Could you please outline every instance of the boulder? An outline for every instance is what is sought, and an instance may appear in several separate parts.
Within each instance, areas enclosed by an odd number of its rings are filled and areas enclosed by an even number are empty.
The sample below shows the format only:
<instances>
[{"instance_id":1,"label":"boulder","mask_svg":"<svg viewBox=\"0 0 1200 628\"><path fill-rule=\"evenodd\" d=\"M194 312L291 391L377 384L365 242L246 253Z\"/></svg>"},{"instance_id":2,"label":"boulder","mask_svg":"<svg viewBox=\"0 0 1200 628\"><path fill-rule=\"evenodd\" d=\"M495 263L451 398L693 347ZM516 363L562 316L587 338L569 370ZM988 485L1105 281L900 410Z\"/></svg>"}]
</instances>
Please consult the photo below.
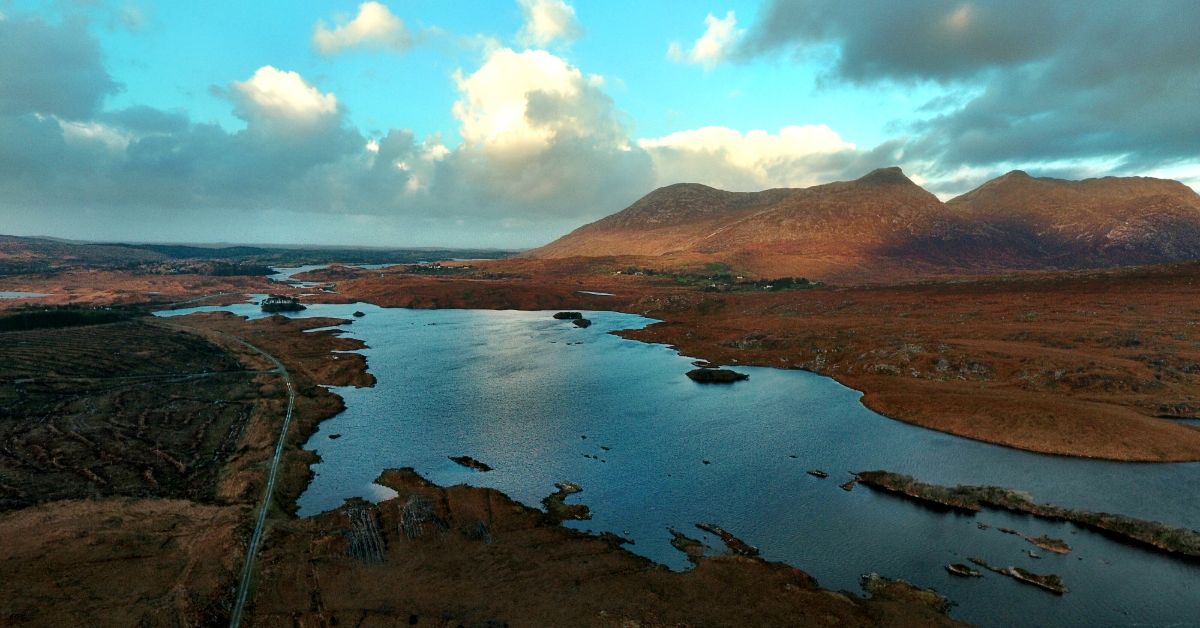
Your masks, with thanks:
<instances>
[{"instance_id":1,"label":"boulder","mask_svg":"<svg viewBox=\"0 0 1200 628\"><path fill-rule=\"evenodd\" d=\"M487 464L468 456L462 455L464 456L450 456L449 459L462 466L481 472L487 472L493 469Z\"/></svg>"}]
</instances>

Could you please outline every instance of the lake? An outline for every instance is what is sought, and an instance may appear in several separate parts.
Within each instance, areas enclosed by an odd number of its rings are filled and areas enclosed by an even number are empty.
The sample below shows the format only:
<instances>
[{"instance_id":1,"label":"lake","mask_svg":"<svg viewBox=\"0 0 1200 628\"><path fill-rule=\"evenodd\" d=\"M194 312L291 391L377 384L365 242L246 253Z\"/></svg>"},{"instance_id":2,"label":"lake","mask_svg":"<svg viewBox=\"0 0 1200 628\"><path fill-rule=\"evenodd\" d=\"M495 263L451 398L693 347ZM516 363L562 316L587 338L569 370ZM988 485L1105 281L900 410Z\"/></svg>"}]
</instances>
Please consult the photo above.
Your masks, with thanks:
<instances>
[{"instance_id":1,"label":"lake","mask_svg":"<svg viewBox=\"0 0 1200 628\"><path fill-rule=\"evenodd\" d=\"M848 493L837 487L854 471L886 468L938 484L988 484L1028 491L1037 501L1090 510L1116 512L1193 528L1200 527L1200 500L1195 499L1200 464L1130 464L1039 455L968 440L890 420L863 407L859 393L825 377L801 371L739 366L751 379L728 386L699 385L684 377L691 360L664 346L621 339L607 332L653 323L644 317L610 312L587 312L594 324L583 330L546 312L386 309L360 303L312 306L295 316L349 317L358 309L367 315L340 327L370 347L362 351L379 383L373 389L335 388L348 409L323 423L306 446L321 455L314 480L299 500L301 516L338 507L347 497L386 498L390 491L371 483L384 468L410 466L440 485L464 483L495 488L536 507L560 479L576 482L585 490L569 500L590 506L594 519L565 524L585 530L614 532L636 541L628 549L679 570L689 567L683 555L669 545L671 526L722 551L721 541L692 527L697 522L714 522L762 549L763 558L787 562L813 574L824 587L857 591L859 576L872 571L935 589L955 602L954 617L986 625L1061 625L1164 624L1194 621L1200 608L1200 565L1121 544L1074 526L996 511L970 516L937 512L860 486ZM993 564L1061 575L1071 591L1061 598L994 573L968 580L947 574L945 565L977 556ZM1043 551L997 528L1065 539L1075 550L1064 557ZM262 317L256 304L174 310L168 315L217 310ZM473 472L447 459L466 454L493 466L492 473ZM815 467L829 472L828 480L805 474Z\"/></svg>"}]
</instances>

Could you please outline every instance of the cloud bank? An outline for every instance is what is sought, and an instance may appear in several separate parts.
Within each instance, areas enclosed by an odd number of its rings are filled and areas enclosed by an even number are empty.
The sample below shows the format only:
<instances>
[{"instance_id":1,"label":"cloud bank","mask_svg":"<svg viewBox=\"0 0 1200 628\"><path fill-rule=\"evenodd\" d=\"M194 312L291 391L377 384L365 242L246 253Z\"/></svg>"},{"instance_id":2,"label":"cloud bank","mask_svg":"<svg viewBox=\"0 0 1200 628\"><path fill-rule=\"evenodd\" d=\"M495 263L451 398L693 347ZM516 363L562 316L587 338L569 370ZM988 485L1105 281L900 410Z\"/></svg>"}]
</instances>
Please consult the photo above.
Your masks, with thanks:
<instances>
[{"instance_id":1,"label":"cloud bank","mask_svg":"<svg viewBox=\"0 0 1200 628\"><path fill-rule=\"evenodd\" d=\"M752 130L744 133L731 128L714 126L673 133L660 138L642 139L637 144L652 157L659 185L681 181L700 181L712 186L733 191L754 191L778 187L803 187L856 176L861 172L885 165L897 156L888 148L878 152L862 152L825 125L786 126L775 133L762 130Z\"/></svg>"},{"instance_id":2,"label":"cloud bank","mask_svg":"<svg viewBox=\"0 0 1200 628\"><path fill-rule=\"evenodd\" d=\"M0 16L0 216L9 230L79 237L204 241L223 240L395 245L533 246L626 206L655 187L689 180L742 191L853 179L874 168L898 164L938 193L960 192L1013 165L1042 164L1041 174L1076 175L1080 163L1096 162L1123 172L1184 176L1195 171L1200 135L1200 40L1190 31L1200 20L1200 4L1164 0L1136 5L1101 0L1091 9L1023 0L869 4L872 21L834 1L771 2L743 32L733 12L706 18L706 31L688 47L675 46L674 58L709 69L724 63L784 62L816 56L832 60L823 81L869 88L932 84L963 97L930 103L919 116L898 126L894 140L862 148L818 121L761 130L712 125L641 138L607 92L609 82L543 46L570 42L583 33L573 9L561 0L520 2L524 23L518 39L536 47L507 46L494 40L449 77L453 133L421 136L403 127L365 130L350 123L349 108L318 74L266 63L211 88L237 120L236 129L194 119L187 111L138 106L105 107L123 87L107 70L100 45L83 22ZM400 50L412 44L403 21L382 4L366 1L353 16L317 23L312 39L317 52L329 55L357 48Z\"/></svg>"},{"instance_id":3,"label":"cloud bank","mask_svg":"<svg viewBox=\"0 0 1200 628\"><path fill-rule=\"evenodd\" d=\"M4 80L0 89L0 189L8 224L57 226L93 224L101 235L111 225L144 223L163 226L222 221L232 217L259 218L268 212L321 225L340 218L390 224L397 244L533 245L631 202L654 184L650 158L630 141L622 116L602 89L603 81L547 51L498 48L487 52L478 69L457 72L455 112L463 142L448 147L439 136L417 137L410 130L395 128L371 136L351 126L339 98L293 70L267 65L215 89L245 126L235 131L191 119L186 112L137 107L104 111L103 98L120 87L104 71L95 41L82 27L11 18L0 21L3 42L34 42L11 48L0 69L5 79L51 55L71 59L70 70L45 77L43 86ZM176 233L174 239L197 240L210 236ZM226 238L246 237L237 230Z\"/></svg>"},{"instance_id":4,"label":"cloud bank","mask_svg":"<svg viewBox=\"0 0 1200 628\"><path fill-rule=\"evenodd\" d=\"M1189 0L1154 0L1136 3L1107 0L1084 3L1047 3L1034 0L979 0L944 2L895 2L879 0L851 3L823 0L802 3L770 1L737 50L743 61L765 56L804 59L832 51L836 58L825 79L855 85L900 85L917 82L936 84L974 94L962 103L909 125L910 154L943 171L996 164L1104 160L1122 172L1138 172L1196 159L1200 138L1200 40L1195 30L1200 21L1200 4Z\"/></svg>"}]
</instances>

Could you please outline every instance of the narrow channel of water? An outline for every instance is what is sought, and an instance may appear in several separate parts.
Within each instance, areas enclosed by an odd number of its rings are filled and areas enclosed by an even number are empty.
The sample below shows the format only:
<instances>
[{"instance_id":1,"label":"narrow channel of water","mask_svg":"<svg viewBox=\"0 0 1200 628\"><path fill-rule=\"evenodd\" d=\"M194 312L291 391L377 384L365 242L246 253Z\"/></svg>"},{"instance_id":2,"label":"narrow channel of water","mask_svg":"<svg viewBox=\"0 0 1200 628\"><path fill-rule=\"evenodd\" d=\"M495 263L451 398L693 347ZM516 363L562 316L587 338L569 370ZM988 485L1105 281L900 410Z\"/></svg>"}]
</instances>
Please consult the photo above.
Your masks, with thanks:
<instances>
[{"instance_id":1,"label":"narrow channel of water","mask_svg":"<svg viewBox=\"0 0 1200 628\"><path fill-rule=\"evenodd\" d=\"M989 484L1027 491L1038 501L1091 510L1116 512L1193 528L1200 527L1200 501L1194 499L1200 464L1129 464L1046 456L980 443L892 421L861 406L859 393L825 377L803 372L745 366L750 380L729 386L704 386L685 378L691 360L665 347L621 339L606 332L652 323L639 316L607 312L587 313L594 326L581 330L544 312L386 309L364 304L312 305L298 316L348 317L358 309L367 314L342 328L370 346L363 352L379 384L372 389L336 388L348 410L322 424L307 446L322 456L313 482L299 500L302 516L338 507L346 497L386 498L388 491L371 483L383 468L411 465L435 483L492 486L527 504L537 505L559 479L578 482L585 491L571 499L589 505L595 518L568 526L620 534L636 541L629 549L677 569L687 568L686 559L669 545L668 526L703 539L719 552L722 544L692 527L697 522L715 522L762 549L764 558L788 562L814 575L824 587L857 591L859 575L874 571L936 589L957 603L953 616L985 625L1060 625L1167 624L1194 621L1200 605L1200 566L1118 543L1070 525L988 510L974 517L936 512L862 487L846 492L837 487L852 471L887 468L938 484ZM944 565L970 557L1062 576L1071 592L1061 598L996 574L968 580L947 574ZM1076 551L1059 557L996 528L1065 539ZM495 467L491 473L473 473L446 458L464 453ZM163 315L216 310L261 317L256 305L244 304L173 311ZM828 480L805 474L815 467L829 472Z\"/></svg>"}]
</instances>

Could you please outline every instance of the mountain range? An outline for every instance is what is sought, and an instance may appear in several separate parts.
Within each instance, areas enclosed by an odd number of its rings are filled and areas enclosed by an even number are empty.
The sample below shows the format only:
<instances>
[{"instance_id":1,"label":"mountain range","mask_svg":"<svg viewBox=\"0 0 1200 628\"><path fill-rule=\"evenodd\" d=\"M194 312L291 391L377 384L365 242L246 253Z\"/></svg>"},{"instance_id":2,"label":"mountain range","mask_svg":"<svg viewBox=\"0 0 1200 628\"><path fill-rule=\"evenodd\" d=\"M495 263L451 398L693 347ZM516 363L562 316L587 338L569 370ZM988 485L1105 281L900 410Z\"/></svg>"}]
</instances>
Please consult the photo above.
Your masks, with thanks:
<instances>
[{"instance_id":1,"label":"mountain range","mask_svg":"<svg viewBox=\"0 0 1200 628\"><path fill-rule=\"evenodd\" d=\"M1200 258L1200 195L1178 181L1139 177L1108 177L1077 181L1035 177L1015 170L945 203L915 183L896 167L877 169L856 180L799 188L782 188L749 193L724 191L698 184L677 184L657 189L620 212L584 226L543 247L525 253L528 257L551 258L631 255L657 258L662 265L719 259L764 276L803 274L825 277L965 272L984 273L1026 269L1068 269L1171 262Z\"/></svg>"}]
</instances>

